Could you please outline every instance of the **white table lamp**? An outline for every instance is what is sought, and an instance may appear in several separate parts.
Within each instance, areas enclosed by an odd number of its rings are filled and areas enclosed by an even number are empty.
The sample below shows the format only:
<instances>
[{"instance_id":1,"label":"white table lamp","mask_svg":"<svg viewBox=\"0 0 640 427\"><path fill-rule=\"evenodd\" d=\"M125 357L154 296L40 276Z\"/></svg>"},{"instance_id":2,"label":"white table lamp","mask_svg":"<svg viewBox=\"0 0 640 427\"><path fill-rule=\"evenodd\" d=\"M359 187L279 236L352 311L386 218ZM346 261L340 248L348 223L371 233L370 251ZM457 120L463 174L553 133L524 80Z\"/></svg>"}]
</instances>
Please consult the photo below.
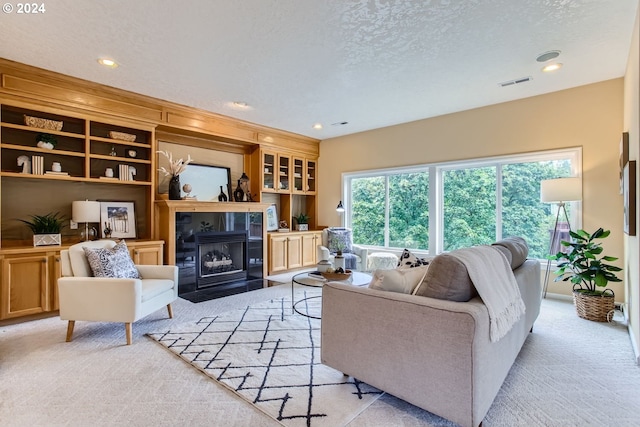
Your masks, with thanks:
<instances>
[{"instance_id":1,"label":"white table lamp","mask_svg":"<svg viewBox=\"0 0 640 427\"><path fill-rule=\"evenodd\" d=\"M89 230L88 223L100 223L100 202L84 200L86 201L72 201L72 220L77 223L85 223L85 241L89 240Z\"/></svg>"}]
</instances>

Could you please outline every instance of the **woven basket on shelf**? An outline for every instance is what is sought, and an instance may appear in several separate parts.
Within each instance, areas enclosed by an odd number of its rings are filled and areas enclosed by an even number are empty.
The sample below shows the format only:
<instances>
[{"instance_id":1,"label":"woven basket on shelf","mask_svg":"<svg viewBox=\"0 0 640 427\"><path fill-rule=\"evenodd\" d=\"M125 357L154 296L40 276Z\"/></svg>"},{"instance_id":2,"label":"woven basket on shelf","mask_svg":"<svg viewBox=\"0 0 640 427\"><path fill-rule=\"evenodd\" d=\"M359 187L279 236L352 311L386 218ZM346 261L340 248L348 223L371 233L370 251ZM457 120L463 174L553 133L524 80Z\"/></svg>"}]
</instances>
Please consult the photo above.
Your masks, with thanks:
<instances>
[{"instance_id":1,"label":"woven basket on shelf","mask_svg":"<svg viewBox=\"0 0 640 427\"><path fill-rule=\"evenodd\" d=\"M613 291L606 289L602 295L590 295L574 290L573 295L574 302L578 316L584 319L601 322L609 322L613 319L613 315L615 310L615 297Z\"/></svg>"},{"instance_id":2,"label":"woven basket on shelf","mask_svg":"<svg viewBox=\"0 0 640 427\"><path fill-rule=\"evenodd\" d=\"M24 120L26 125L29 126L43 129L60 131L63 126L63 121L58 121L47 119L35 117L27 115L24 115Z\"/></svg>"},{"instance_id":3,"label":"woven basket on shelf","mask_svg":"<svg viewBox=\"0 0 640 427\"><path fill-rule=\"evenodd\" d=\"M136 135L127 133L114 131L110 131L109 134L110 138L119 140L123 140L129 142L134 142L136 138Z\"/></svg>"}]
</instances>

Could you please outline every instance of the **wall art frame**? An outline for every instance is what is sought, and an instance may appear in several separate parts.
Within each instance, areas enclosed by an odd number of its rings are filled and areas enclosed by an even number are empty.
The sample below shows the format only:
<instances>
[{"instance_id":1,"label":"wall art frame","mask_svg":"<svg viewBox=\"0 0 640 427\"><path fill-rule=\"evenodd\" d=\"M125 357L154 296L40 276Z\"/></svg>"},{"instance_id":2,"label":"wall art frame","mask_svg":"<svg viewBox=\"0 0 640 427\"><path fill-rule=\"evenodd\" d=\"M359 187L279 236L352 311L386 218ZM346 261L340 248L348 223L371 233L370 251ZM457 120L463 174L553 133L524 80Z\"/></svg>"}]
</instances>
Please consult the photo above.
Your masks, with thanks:
<instances>
[{"instance_id":1,"label":"wall art frame","mask_svg":"<svg viewBox=\"0 0 640 427\"><path fill-rule=\"evenodd\" d=\"M115 239L122 238L137 238L136 225L135 202L131 201L112 201L98 200L100 204L101 219L100 224L100 237L105 238L105 230L107 226L111 229L111 238Z\"/></svg>"},{"instance_id":2,"label":"wall art frame","mask_svg":"<svg viewBox=\"0 0 640 427\"><path fill-rule=\"evenodd\" d=\"M623 132L621 138L619 146L619 152L620 150L619 159L619 165L620 187L620 194L623 194L623 175L624 169L627 164L629 160L629 132Z\"/></svg>"},{"instance_id":3,"label":"wall art frame","mask_svg":"<svg viewBox=\"0 0 640 427\"><path fill-rule=\"evenodd\" d=\"M623 191L624 217L623 228L625 233L630 236L636 236L636 161L628 161L623 169Z\"/></svg>"},{"instance_id":4,"label":"wall art frame","mask_svg":"<svg viewBox=\"0 0 640 427\"><path fill-rule=\"evenodd\" d=\"M274 231L278 229L278 223L277 208L275 204L272 205L266 208L266 219L267 231Z\"/></svg>"}]
</instances>

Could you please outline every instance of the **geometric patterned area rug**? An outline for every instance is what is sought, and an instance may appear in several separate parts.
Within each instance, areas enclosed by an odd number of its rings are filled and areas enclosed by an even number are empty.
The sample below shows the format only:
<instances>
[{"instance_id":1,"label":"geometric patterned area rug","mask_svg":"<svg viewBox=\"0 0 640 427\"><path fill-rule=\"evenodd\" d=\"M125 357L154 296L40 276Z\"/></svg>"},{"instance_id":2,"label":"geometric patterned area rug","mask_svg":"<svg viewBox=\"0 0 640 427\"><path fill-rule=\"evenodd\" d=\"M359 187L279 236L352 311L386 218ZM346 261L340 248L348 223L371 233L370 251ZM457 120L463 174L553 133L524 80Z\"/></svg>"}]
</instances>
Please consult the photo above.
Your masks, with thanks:
<instances>
[{"instance_id":1,"label":"geometric patterned area rug","mask_svg":"<svg viewBox=\"0 0 640 427\"><path fill-rule=\"evenodd\" d=\"M320 363L320 320L306 317L292 312L290 298L278 298L215 316L202 318L197 322L173 326L168 330L147 334L153 339L211 378L227 387L285 426L329 427L344 426L382 395L381 391ZM319 312L321 298L306 300L296 306L299 311L306 310ZM311 290L297 293L296 300L318 295L319 290Z\"/></svg>"}]
</instances>

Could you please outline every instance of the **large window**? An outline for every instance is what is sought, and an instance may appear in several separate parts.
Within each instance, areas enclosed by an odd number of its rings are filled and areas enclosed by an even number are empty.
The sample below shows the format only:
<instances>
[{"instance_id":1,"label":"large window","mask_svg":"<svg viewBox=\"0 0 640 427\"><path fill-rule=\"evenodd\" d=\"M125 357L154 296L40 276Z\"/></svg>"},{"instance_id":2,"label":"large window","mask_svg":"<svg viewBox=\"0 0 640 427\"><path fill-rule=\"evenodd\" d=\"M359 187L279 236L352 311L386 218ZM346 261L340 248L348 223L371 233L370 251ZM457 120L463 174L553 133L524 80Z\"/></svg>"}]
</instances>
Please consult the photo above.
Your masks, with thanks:
<instances>
[{"instance_id":1,"label":"large window","mask_svg":"<svg viewBox=\"0 0 640 427\"><path fill-rule=\"evenodd\" d=\"M375 247L419 249L434 254L467 246L490 243L507 236L516 235L526 237L530 247L530 257L546 258L558 206L540 203L540 181L547 179L580 175L581 149L571 149L461 162L455 162L400 169L359 172L344 174L345 198L347 205L346 225L353 229L354 243ZM574 230L580 225L580 205L571 202L568 206Z\"/></svg>"}]
</instances>

